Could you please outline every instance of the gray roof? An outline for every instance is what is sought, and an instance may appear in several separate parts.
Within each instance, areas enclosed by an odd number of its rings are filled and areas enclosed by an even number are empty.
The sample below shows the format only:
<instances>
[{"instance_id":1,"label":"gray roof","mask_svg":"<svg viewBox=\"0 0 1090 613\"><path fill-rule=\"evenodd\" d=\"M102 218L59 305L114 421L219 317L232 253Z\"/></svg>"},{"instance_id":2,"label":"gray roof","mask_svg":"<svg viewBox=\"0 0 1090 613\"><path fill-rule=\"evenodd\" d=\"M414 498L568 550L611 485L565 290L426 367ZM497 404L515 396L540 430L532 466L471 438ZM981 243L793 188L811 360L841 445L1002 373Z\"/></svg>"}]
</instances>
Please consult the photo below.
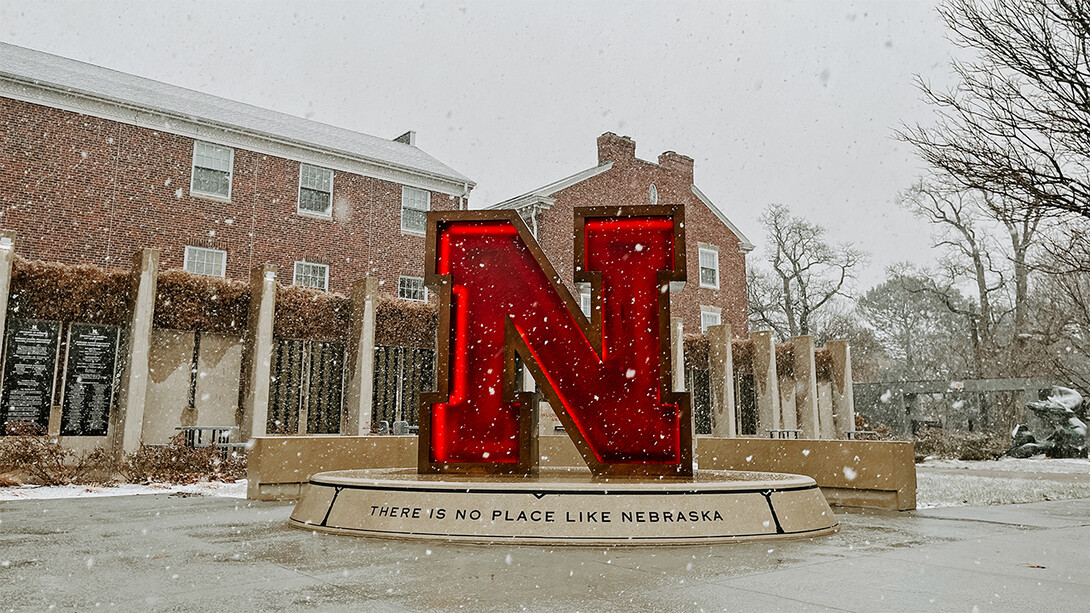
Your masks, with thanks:
<instances>
[{"instance_id":1,"label":"gray roof","mask_svg":"<svg viewBox=\"0 0 1090 613\"><path fill-rule=\"evenodd\" d=\"M467 183L472 187L474 182L414 146L321 123L74 60L18 46L0 42L0 77L154 112L236 128L260 136L298 142L317 148L459 183Z\"/></svg>"}]
</instances>

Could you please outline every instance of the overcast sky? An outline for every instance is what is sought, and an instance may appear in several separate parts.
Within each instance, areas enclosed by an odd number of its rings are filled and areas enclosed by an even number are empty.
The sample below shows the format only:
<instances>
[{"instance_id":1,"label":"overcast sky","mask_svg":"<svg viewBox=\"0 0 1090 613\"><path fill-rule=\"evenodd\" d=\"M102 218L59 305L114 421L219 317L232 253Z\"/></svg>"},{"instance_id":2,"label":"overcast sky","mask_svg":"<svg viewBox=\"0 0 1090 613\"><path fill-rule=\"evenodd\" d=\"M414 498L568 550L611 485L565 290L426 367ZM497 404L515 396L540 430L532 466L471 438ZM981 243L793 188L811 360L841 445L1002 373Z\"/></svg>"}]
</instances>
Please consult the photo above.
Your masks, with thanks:
<instances>
[{"instance_id":1,"label":"overcast sky","mask_svg":"<svg viewBox=\"0 0 1090 613\"><path fill-rule=\"evenodd\" d=\"M639 157L652 160L671 149L695 158L696 183L760 248L765 241L758 219L762 208L776 201L829 228L834 241L853 241L871 254L871 263L861 276L862 289L881 280L884 267L899 260L931 262L929 227L896 207L896 195L923 171L909 147L893 139L893 129L903 122L927 121L930 114L912 83L914 74L941 85L952 83L948 60L954 52L931 2L905 0L894 2L690 2L678 3L390 2L342 3L34 2L0 0L0 40L391 139L412 128L422 149L478 182L470 206L484 207L597 164L595 137L608 130L635 138Z\"/></svg>"}]
</instances>

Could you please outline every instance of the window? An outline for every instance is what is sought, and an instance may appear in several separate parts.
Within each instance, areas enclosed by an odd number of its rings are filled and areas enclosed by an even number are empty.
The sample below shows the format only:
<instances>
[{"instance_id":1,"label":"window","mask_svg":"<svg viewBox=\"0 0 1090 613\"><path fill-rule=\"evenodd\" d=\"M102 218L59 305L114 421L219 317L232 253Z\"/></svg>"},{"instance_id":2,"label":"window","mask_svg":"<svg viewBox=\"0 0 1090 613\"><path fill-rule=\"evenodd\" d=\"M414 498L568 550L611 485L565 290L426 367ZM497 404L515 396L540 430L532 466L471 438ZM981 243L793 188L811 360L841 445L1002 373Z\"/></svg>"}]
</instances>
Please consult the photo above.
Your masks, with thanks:
<instances>
[{"instance_id":1,"label":"window","mask_svg":"<svg viewBox=\"0 0 1090 613\"><path fill-rule=\"evenodd\" d=\"M333 172L327 169L301 164L300 169L298 208L299 212L311 213L326 216L331 216L332 210L332 196Z\"/></svg>"},{"instance_id":2,"label":"window","mask_svg":"<svg viewBox=\"0 0 1090 613\"><path fill-rule=\"evenodd\" d=\"M294 265L294 284L300 286L309 287L327 291L328 287L328 273L329 269L328 265L314 263L303 261L296 261Z\"/></svg>"},{"instance_id":3,"label":"window","mask_svg":"<svg viewBox=\"0 0 1090 613\"><path fill-rule=\"evenodd\" d=\"M194 147L193 164L191 186L191 193L230 199L231 189L231 176L233 161L233 149L227 147L196 141Z\"/></svg>"},{"instance_id":4,"label":"window","mask_svg":"<svg viewBox=\"0 0 1090 613\"><path fill-rule=\"evenodd\" d=\"M399 280L398 297L405 299L424 302L427 302L427 291L422 278L401 276Z\"/></svg>"},{"instance_id":5,"label":"window","mask_svg":"<svg viewBox=\"0 0 1090 613\"><path fill-rule=\"evenodd\" d=\"M699 282L701 287L719 289L719 276L718 247L711 245L701 245L699 248Z\"/></svg>"},{"instance_id":6,"label":"window","mask_svg":"<svg viewBox=\"0 0 1090 613\"><path fill-rule=\"evenodd\" d=\"M580 309L589 319L591 317L592 297L591 292L591 288L587 286L582 286L579 291Z\"/></svg>"},{"instance_id":7,"label":"window","mask_svg":"<svg viewBox=\"0 0 1090 613\"><path fill-rule=\"evenodd\" d=\"M406 232L421 233L426 233L426 214L429 209L430 197L430 192L412 187L402 186L402 208L401 229Z\"/></svg>"},{"instance_id":8,"label":"window","mask_svg":"<svg viewBox=\"0 0 1090 613\"><path fill-rule=\"evenodd\" d=\"M651 205L657 205L659 197L657 188L655 184L651 184L649 188L649 200Z\"/></svg>"},{"instance_id":9,"label":"window","mask_svg":"<svg viewBox=\"0 0 1090 613\"><path fill-rule=\"evenodd\" d=\"M721 311L712 307L701 307L701 332L705 333L709 327L716 326L721 324Z\"/></svg>"},{"instance_id":10,"label":"window","mask_svg":"<svg viewBox=\"0 0 1090 613\"><path fill-rule=\"evenodd\" d=\"M186 271L195 274L224 277L225 273L226 251L217 249L187 246L184 259L184 267Z\"/></svg>"}]
</instances>

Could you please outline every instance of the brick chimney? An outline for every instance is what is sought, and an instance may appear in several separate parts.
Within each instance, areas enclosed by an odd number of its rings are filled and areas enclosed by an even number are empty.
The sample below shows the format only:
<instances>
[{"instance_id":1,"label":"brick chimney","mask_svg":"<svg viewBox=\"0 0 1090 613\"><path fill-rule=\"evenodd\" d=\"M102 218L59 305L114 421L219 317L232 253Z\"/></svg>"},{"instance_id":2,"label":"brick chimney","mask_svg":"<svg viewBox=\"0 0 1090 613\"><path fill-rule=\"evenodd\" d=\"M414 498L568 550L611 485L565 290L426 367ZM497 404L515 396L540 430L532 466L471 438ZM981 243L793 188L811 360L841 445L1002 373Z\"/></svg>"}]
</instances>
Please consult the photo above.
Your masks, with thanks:
<instances>
[{"instance_id":1,"label":"brick chimney","mask_svg":"<svg viewBox=\"0 0 1090 613\"><path fill-rule=\"evenodd\" d=\"M659 165L674 173L681 175L690 185L693 184L694 170L694 160L688 156L682 155L672 151L668 151L661 154L658 158Z\"/></svg>"},{"instance_id":2,"label":"brick chimney","mask_svg":"<svg viewBox=\"0 0 1090 613\"><path fill-rule=\"evenodd\" d=\"M597 142L599 164L607 161L611 161L615 163L630 161L635 158L635 149L636 145L635 141L626 136L619 136L611 132L607 132L598 137Z\"/></svg>"}]
</instances>

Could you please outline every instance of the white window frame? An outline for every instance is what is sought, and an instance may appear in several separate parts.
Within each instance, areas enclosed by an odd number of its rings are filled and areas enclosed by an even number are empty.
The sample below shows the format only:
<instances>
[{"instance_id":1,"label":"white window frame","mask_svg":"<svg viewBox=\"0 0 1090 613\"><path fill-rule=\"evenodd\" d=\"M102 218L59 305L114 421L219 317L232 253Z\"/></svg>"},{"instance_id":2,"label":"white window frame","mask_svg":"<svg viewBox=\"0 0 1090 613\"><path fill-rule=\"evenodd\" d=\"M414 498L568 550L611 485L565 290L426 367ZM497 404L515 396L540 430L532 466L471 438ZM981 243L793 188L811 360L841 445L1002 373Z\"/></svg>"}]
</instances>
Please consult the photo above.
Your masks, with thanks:
<instances>
[{"instance_id":1,"label":"white window frame","mask_svg":"<svg viewBox=\"0 0 1090 613\"><path fill-rule=\"evenodd\" d=\"M653 182L649 187L649 201L651 205L657 205L659 200L659 194L656 186Z\"/></svg>"},{"instance_id":2,"label":"white window frame","mask_svg":"<svg viewBox=\"0 0 1090 613\"><path fill-rule=\"evenodd\" d=\"M700 287L720 290L720 277L719 254L718 246L700 243L698 247L698 278ZM714 259L715 284L709 284L705 283L702 273L703 266L701 261L706 253Z\"/></svg>"},{"instance_id":3,"label":"white window frame","mask_svg":"<svg viewBox=\"0 0 1090 613\"><path fill-rule=\"evenodd\" d=\"M185 249L183 268L191 274L195 274L207 276L217 276L221 278L225 278L225 274L227 262L227 251L219 249L187 245ZM218 275L192 271L190 269L190 264L192 257L198 253L222 254L222 269Z\"/></svg>"},{"instance_id":4,"label":"white window frame","mask_svg":"<svg viewBox=\"0 0 1090 613\"><path fill-rule=\"evenodd\" d=\"M190 194L196 196L218 200L230 201L233 188L233 172L234 148L206 141L194 140L191 163L191 173ZM230 154L227 173L227 182L228 190L226 196L220 194L201 191L194 187L197 164L197 149L199 145L205 145L227 149Z\"/></svg>"},{"instance_id":5,"label":"white window frame","mask_svg":"<svg viewBox=\"0 0 1090 613\"><path fill-rule=\"evenodd\" d=\"M592 287L588 284L579 284L579 305L580 309L588 319L591 318L593 305L592 304Z\"/></svg>"},{"instance_id":6,"label":"white window frame","mask_svg":"<svg viewBox=\"0 0 1090 613\"><path fill-rule=\"evenodd\" d=\"M297 197L297 212L299 215L317 217L325 219L331 219L333 211L333 199L335 174L333 170L326 168L309 164L300 163L298 192ZM304 186L303 183L303 173L306 168L315 169L329 173L329 204L327 212L319 212L300 208L301 204ZM306 189L318 191L311 187L307 186Z\"/></svg>"},{"instance_id":7,"label":"white window frame","mask_svg":"<svg viewBox=\"0 0 1090 613\"><path fill-rule=\"evenodd\" d=\"M293 271L293 285L318 289L322 291L328 291L329 275L329 265L302 260L298 260L294 262ZM313 267L323 271L322 280L323 278L323 287L318 287L302 284L299 280L301 267ZM304 276L309 276L304 273Z\"/></svg>"},{"instance_id":8,"label":"white window frame","mask_svg":"<svg viewBox=\"0 0 1090 613\"><path fill-rule=\"evenodd\" d=\"M721 309L716 307L705 306L701 305L701 318L700 322L701 326L701 333L704 334L709 327L722 324L722 316ZM716 321L713 323L706 323L706 317L711 317L713 316Z\"/></svg>"},{"instance_id":9,"label":"white window frame","mask_svg":"<svg viewBox=\"0 0 1090 613\"><path fill-rule=\"evenodd\" d=\"M419 229L415 228L407 228L405 224L405 215L407 196L416 192L421 192L426 195L425 200L425 207L423 210L425 214L430 210L430 202L431 192L420 188L403 185L402 190L401 215L401 229L403 233L418 235L422 235L426 234L427 225L425 220L424 227ZM408 207L412 210L418 211L419 209Z\"/></svg>"},{"instance_id":10,"label":"white window frame","mask_svg":"<svg viewBox=\"0 0 1090 613\"><path fill-rule=\"evenodd\" d=\"M417 302L428 302L428 289L426 285L424 285L424 279L421 277L415 277L402 275L399 276L398 291L398 298L401 299ZM423 299L419 299L405 296L402 295L402 280L408 280L419 281L424 293Z\"/></svg>"}]
</instances>

